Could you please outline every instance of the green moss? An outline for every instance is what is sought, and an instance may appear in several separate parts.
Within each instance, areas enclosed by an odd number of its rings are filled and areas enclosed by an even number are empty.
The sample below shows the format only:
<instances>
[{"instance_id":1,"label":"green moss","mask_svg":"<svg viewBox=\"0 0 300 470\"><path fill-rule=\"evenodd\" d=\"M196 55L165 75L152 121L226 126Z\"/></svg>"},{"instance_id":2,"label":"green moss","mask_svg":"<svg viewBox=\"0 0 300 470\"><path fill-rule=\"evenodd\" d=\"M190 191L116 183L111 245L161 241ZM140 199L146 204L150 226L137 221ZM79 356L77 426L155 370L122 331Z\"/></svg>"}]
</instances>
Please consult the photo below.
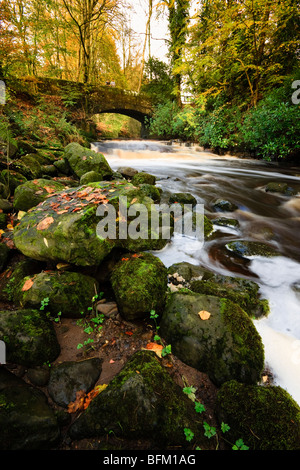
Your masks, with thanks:
<instances>
[{"instance_id":1,"label":"green moss","mask_svg":"<svg viewBox=\"0 0 300 470\"><path fill-rule=\"evenodd\" d=\"M46 318L45 314L37 310L31 309L24 309L13 311L0 311L0 339L5 337L9 339L6 352L8 361L27 366L32 366L41 365L45 362L55 360L61 350L57 340L53 326L48 318Z\"/></svg>"},{"instance_id":2,"label":"green moss","mask_svg":"<svg viewBox=\"0 0 300 470\"><path fill-rule=\"evenodd\" d=\"M158 313L162 311L166 299L167 281L167 269L159 259L150 253L141 253L132 255L124 255L124 258L114 267L111 279L112 286L116 297L117 302L122 314L128 319L132 318L143 317L150 314L150 312L153 308Z\"/></svg>"},{"instance_id":3,"label":"green moss","mask_svg":"<svg viewBox=\"0 0 300 470\"><path fill-rule=\"evenodd\" d=\"M184 427L188 427L198 436L203 449L209 449L214 445L203 436L202 419L196 416L193 403L173 381L161 364L155 353L148 351L139 351L133 355L116 377L111 381L106 389L94 399L86 410L71 427L70 434L73 439L95 436L102 436L110 432L121 438L130 439L146 438L153 442L160 448L165 448L172 445L180 446L184 450L188 445L183 431Z\"/></svg>"},{"instance_id":4,"label":"green moss","mask_svg":"<svg viewBox=\"0 0 300 470\"><path fill-rule=\"evenodd\" d=\"M259 287L255 282L237 277L227 276L213 274L207 279L196 280L191 282L191 290L195 292L210 295L215 295L219 297L223 297L231 300L247 312L250 317L257 318L269 314L269 302L265 299L260 299L259 292Z\"/></svg>"},{"instance_id":5,"label":"green moss","mask_svg":"<svg viewBox=\"0 0 300 470\"><path fill-rule=\"evenodd\" d=\"M217 396L217 414L220 422L225 422L230 426L230 430L227 435L229 440L234 442L238 439L242 438L245 444L252 450L300 450L300 408L285 390L280 387L272 386L265 387L254 385L248 385L242 384L236 381L229 381L222 386Z\"/></svg>"},{"instance_id":6,"label":"green moss","mask_svg":"<svg viewBox=\"0 0 300 470\"><path fill-rule=\"evenodd\" d=\"M155 185L156 181L156 177L155 176L145 172L139 172L134 175L131 182L134 186L138 186L142 184L146 184Z\"/></svg>"},{"instance_id":7,"label":"green moss","mask_svg":"<svg viewBox=\"0 0 300 470\"><path fill-rule=\"evenodd\" d=\"M42 300L49 297L49 303L47 307L47 311L56 316L60 312L63 317L80 318L82 311L87 312L87 308L91 306L92 298L98 287L96 280L89 276L80 273L65 271L67 272L59 272L55 271L51 272L46 271L38 274L32 278L33 284L30 289L24 292L20 291L20 303L22 307L31 308L40 308ZM22 284L23 285L30 277L24 277Z\"/></svg>"},{"instance_id":8,"label":"green moss","mask_svg":"<svg viewBox=\"0 0 300 470\"><path fill-rule=\"evenodd\" d=\"M264 365L264 351L261 339L248 315L237 305L227 299L195 293L190 291L184 292L180 291L168 295L168 299L160 323L160 334L172 347L173 353L188 365L208 374L212 381L218 385L233 378L246 383L257 383ZM199 312L203 310L209 312L211 317L206 321L201 320Z\"/></svg>"}]
</instances>

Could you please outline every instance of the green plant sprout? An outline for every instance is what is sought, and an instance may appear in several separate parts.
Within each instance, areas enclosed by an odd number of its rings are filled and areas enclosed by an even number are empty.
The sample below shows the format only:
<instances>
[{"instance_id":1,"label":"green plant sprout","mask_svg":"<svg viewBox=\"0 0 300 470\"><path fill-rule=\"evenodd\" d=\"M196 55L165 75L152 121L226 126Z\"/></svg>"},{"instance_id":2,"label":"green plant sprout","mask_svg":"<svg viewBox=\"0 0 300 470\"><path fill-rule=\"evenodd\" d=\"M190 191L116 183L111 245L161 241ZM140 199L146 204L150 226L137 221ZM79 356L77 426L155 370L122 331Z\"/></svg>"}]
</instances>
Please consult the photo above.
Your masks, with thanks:
<instances>
[{"instance_id":1,"label":"green plant sprout","mask_svg":"<svg viewBox=\"0 0 300 470\"><path fill-rule=\"evenodd\" d=\"M62 312L61 311L59 312L58 313L56 318L54 318L54 321L58 323L59 322L61 318Z\"/></svg>"},{"instance_id":2,"label":"green plant sprout","mask_svg":"<svg viewBox=\"0 0 300 470\"><path fill-rule=\"evenodd\" d=\"M45 310L45 308L49 305L50 301L49 297L45 297L41 302L40 310Z\"/></svg>"},{"instance_id":3,"label":"green plant sprout","mask_svg":"<svg viewBox=\"0 0 300 470\"><path fill-rule=\"evenodd\" d=\"M196 399L196 388L192 386L185 386L182 391L194 402L195 406L195 412L201 414L206 410L204 405ZM204 436L210 439L215 436L218 439L216 428L210 425L205 421L203 423L204 432ZM232 447L232 450L247 450L250 448L245 445L242 439L238 439ZM193 432L188 428L184 428L184 433L187 441L189 442L195 437ZM230 426L222 421L220 428L222 433L224 434L230 430ZM196 450L202 450L197 445Z\"/></svg>"},{"instance_id":4,"label":"green plant sprout","mask_svg":"<svg viewBox=\"0 0 300 470\"><path fill-rule=\"evenodd\" d=\"M84 346L86 346L94 342L94 340L90 338L87 338L89 339L85 340L83 344L81 343L80 342L77 346L77 349L81 349Z\"/></svg>"}]
</instances>

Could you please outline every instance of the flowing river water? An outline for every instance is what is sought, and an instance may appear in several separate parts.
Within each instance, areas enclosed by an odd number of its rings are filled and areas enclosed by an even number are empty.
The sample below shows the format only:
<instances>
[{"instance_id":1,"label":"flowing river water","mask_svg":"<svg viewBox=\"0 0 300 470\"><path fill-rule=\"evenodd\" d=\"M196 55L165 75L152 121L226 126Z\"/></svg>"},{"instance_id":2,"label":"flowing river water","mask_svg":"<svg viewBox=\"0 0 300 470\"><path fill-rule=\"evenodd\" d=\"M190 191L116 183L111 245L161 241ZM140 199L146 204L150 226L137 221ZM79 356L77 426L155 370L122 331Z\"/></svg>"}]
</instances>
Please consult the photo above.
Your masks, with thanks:
<instances>
[{"instance_id":1,"label":"flowing river water","mask_svg":"<svg viewBox=\"0 0 300 470\"><path fill-rule=\"evenodd\" d=\"M287 390L300 405L300 167L283 165L228 156L220 156L205 152L195 146L189 147L175 143L171 145L152 141L106 141L93 143L92 148L104 154L113 170L126 166L151 173L157 177L157 186L168 192L189 192L196 197L198 204L204 205L205 214L212 219L223 216L239 220L239 228L231 228L214 225L215 230L212 238L203 245L195 238L187 237L182 234L176 235L164 249L155 253L167 266L183 261L208 268L216 273L254 280L260 287L261 296L269 300L271 311L268 317L253 321L264 343L266 363L274 377L274 382ZM280 252L280 256L270 257L258 257L254 256L247 260L230 256L224 249L225 244L234 240L248 240L269 243ZM299 193L288 197L265 191L265 185L270 182L284 182ZM219 198L226 199L237 205L238 209L229 213L216 213L212 203Z\"/></svg>"}]
</instances>

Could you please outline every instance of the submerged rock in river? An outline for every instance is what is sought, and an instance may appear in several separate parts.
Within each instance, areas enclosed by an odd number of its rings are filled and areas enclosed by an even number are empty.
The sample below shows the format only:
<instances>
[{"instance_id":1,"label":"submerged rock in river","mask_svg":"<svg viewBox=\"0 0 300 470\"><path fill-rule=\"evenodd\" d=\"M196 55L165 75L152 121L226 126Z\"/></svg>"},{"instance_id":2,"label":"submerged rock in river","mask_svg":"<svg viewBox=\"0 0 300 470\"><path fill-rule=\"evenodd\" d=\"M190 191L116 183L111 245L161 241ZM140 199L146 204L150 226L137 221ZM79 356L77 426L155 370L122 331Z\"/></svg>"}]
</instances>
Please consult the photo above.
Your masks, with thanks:
<instances>
[{"instance_id":1,"label":"submerged rock in river","mask_svg":"<svg viewBox=\"0 0 300 470\"><path fill-rule=\"evenodd\" d=\"M166 341L172 345L172 352L184 362L202 372L207 373L211 380L218 386L227 381L233 379L246 383L257 383L264 365L264 351L262 341L250 318L238 305L227 299L209 295L197 294L189 291L169 294L168 300L160 322L160 334Z\"/></svg>"},{"instance_id":2,"label":"submerged rock in river","mask_svg":"<svg viewBox=\"0 0 300 470\"><path fill-rule=\"evenodd\" d=\"M280 256L276 249L269 245L260 242L252 241L238 240L240 241L235 241L229 242L226 246L227 249L232 252L236 255L245 258L253 257L258 256L267 257Z\"/></svg>"}]
</instances>

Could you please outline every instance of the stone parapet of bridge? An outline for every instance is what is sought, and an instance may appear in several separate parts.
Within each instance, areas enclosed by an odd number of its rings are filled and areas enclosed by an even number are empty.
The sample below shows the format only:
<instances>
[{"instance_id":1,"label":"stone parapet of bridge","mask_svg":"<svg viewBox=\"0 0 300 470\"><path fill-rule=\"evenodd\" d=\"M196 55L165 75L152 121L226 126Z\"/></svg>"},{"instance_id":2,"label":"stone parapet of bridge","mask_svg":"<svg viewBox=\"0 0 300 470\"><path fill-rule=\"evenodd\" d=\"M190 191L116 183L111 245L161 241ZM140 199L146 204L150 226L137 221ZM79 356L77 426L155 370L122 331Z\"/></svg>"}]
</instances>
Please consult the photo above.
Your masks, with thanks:
<instances>
[{"instance_id":1,"label":"stone parapet of bridge","mask_svg":"<svg viewBox=\"0 0 300 470\"><path fill-rule=\"evenodd\" d=\"M26 78L11 78L7 79L7 84L16 91L27 93L32 95L41 94L59 96L66 105L71 109L79 108L84 109L86 117L88 118L96 114L107 113L117 113L129 116L139 121L144 125L145 117L150 117L153 111L151 100L144 94L106 85L102 86L98 86L58 79L48 78L24 77Z\"/></svg>"}]
</instances>

